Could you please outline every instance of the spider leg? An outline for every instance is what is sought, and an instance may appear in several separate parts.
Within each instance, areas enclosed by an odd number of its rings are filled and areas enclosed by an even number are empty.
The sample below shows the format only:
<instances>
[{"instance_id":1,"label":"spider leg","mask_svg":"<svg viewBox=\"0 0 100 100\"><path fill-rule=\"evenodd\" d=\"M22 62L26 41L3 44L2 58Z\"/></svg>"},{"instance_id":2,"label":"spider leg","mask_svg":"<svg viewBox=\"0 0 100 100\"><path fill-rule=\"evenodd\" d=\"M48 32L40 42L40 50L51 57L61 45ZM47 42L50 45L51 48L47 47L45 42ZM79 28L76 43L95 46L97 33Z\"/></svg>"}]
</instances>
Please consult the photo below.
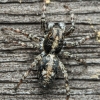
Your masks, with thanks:
<instances>
[{"instance_id":1,"label":"spider leg","mask_svg":"<svg viewBox=\"0 0 100 100\"><path fill-rule=\"evenodd\" d=\"M93 37L96 36L97 33L93 34L95 33L91 34L90 34L85 37L82 38L78 41L67 43L69 42L64 42L64 45L69 48L72 47L78 46L85 42L87 40L88 40Z\"/></svg>"},{"instance_id":2,"label":"spider leg","mask_svg":"<svg viewBox=\"0 0 100 100\"><path fill-rule=\"evenodd\" d=\"M5 40L2 42L12 43L20 45L23 47L26 47L37 48L37 49L40 48L40 45L35 43L34 44L32 43L25 43L21 41L17 41L13 40L15 41L11 40Z\"/></svg>"},{"instance_id":3,"label":"spider leg","mask_svg":"<svg viewBox=\"0 0 100 100\"><path fill-rule=\"evenodd\" d=\"M42 9L41 22L41 30L45 33L47 29L47 23L45 17L46 15L45 14L46 8L46 4L45 0L44 1Z\"/></svg>"},{"instance_id":4,"label":"spider leg","mask_svg":"<svg viewBox=\"0 0 100 100\"><path fill-rule=\"evenodd\" d=\"M85 61L79 57L68 52L62 52L62 55L66 58L70 58L74 59L79 62L82 63L86 68L87 66L87 65Z\"/></svg>"},{"instance_id":5,"label":"spider leg","mask_svg":"<svg viewBox=\"0 0 100 100\"><path fill-rule=\"evenodd\" d=\"M64 36L67 36L74 32L75 28L74 15L75 14L71 13L71 26L67 31L65 28Z\"/></svg>"},{"instance_id":6,"label":"spider leg","mask_svg":"<svg viewBox=\"0 0 100 100\"><path fill-rule=\"evenodd\" d=\"M66 96L66 100L69 100L70 94L70 89L68 79L68 75L65 67L61 61L59 61L59 66L61 70L64 75L65 81L66 92L67 98Z\"/></svg>"},{"instance_id":7,"label":"spider leg","mask_svg":"<svg viewBox=\"0 0 100 100\"><path fill-rule=\"evenodd\" d=\"M13 41L13 43L18 44L24 47L28 47L35 48L39 48L39 44L26 43L19 41Z\"/></svg>"},{"instance_id":8,"label":"spider leg","mask_svg":"<svg viewBox=\"0 0 100 100\"><path fill-rule=\"evenodd\" d=\"M43 51L40 55L36 56L33 63L32 63L30 68L25 72L23 76L20 80L16 87L14 87L15 92L19 87L23 81L23 80L27 79L26 78L29 74L33 67L35 67L39 62L45 54Z\"/></svg>"},{"instance_id":9,"label":"spider leg","mask_svg":"<svg viewBox=\"0 0 100 100\"><path fill-rule=\"evenodd\" d=\"M31 40L35 41L37 41L35 42L40 41L40 38L35 35L34 35L24 32L24 30L22 30L11 28L1 28L1 31L10 30L15 32L18 33L22 34Z\"/></svg>"},{"instance_id":10,"label":"spider leg","mask_svg":"<svg viewBox=\"0 0 100 100\"><path fill-rule=\"evenodd\" d=\"M28 72L25 72L23 76L20 80L16 87L14 87L14 90L17 91L17 90L23 81L24 79L25 81L25 79L28 75L32 69L33 68L30 68L26 71ZM33 67L33 66L32 65L32 67Z\"/></svg>"}]
</instances>

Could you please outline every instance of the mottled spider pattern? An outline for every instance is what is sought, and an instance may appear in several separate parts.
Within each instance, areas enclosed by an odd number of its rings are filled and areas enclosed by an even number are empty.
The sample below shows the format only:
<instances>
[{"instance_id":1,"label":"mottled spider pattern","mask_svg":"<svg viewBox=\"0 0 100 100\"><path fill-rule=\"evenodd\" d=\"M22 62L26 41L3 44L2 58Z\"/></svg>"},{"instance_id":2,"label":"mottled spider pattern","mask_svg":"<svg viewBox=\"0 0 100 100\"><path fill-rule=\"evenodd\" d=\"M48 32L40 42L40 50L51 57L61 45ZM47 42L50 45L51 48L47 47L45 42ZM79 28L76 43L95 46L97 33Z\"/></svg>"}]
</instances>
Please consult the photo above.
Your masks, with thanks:
<instances>
[{"instance_id":1,"label":"mottled spider pattern","mask_svg":"<svg viewBox=\"0 0 100 100\"><path fill-rule=\"evenodd\" d=\"M48 87L50 83L52 83L55 78L57 74L57 69L60 68L64 76L65 80L66 96L67 94L66 100L69 100L70 94L70 89L68 80L68 76L66 68L62 62L61 62L59 57L57 56L60 54L63 56L61 57L71 58L75 59L75 60L80 62L84 64L86 67L86 64L84 60L66 51L67 52L64 52L62 51L64 46L66 46L68 48L75 47L73 46L78 46L85 42L87 40L91 38L92 37L96 36L96 30L94 33L82 38L81 40L74 42L68 43L70 42L65 42L64 39L70 35L70 34L74 32L75 28L74 15L73 13L69 12L71 15L71 27L67 30L65 23L63 22L55 23L57 22L47 22L46 19L45 15L46 5L44 1L43 7L42 11L43 10L41 18L41 28L43 32L44 33L42 37L38 37L35 35L30 34L26 33L25 32L18 29L8 28L2 28L2 31L6 30L10 30L15 32L18 33L22 34L28 38L33 41L37 41L40 43L36 44L26 44L22 42L12 41L13 42L19 44L23 46L31 46L33 48L39 49L41 52L42 53L37 56L36 56L31 66L23 76L15 88L16 91L18 89L20 85L23 81L28 75L32 69L32 68L37 66L38 64L38 72L39 82L43 88ZM10 40L9 42L11 42Z\"/></svg>"}]
</instances>

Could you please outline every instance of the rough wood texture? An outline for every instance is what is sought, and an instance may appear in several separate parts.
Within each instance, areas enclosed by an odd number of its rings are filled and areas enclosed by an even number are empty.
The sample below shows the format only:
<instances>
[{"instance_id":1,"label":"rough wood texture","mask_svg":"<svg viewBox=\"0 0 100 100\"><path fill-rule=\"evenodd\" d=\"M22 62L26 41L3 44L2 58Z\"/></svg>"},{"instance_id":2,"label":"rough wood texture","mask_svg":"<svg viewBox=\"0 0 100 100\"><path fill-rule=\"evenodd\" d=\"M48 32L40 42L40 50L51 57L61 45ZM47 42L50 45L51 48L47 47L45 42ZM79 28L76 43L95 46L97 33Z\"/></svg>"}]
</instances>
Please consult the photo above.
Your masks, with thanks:
<instances>
[{"instance_id":1,"label":"rough wood texture","mask_svg":"<svg viewBox=\"0 0 100 100\"><path fill-rule=\"evenodd\" d=\"M26 42L31 42L31 41L23 36L10 31L6 31L5 33L0 32L0 100L54 100L65 100L66 95L65 94L64 81L63 76L59 70L59 74L56 79L53 86L48 90L44 90L39 86L37 76L37 68L34 68L33 71L23 83L16 93L14 92L13 88L17 83L22 75L29 67L33 60L35 56L39 54L39 51L31 48L26 48L16 45L12 43L8 44L3 42L4 39L9 38L20 40ZM64 59L62 56L61 58L66 67L67 67L70 81L71 92L71 96L70 100L100 100L100 43L97 42L95 38L92 38L92 39L86 42L82 45L71 49L67 49L65 46L65 51L68 51L74 54L76 54L86 60L87 64L88 67L86 69L82 64L78 64L76 61L72 60ZM65 4L72 8L72 9L76 16L76 29L74 33L65 40L72 41L81 39L81 37L88 35L88 34L93 32L88 23L87 19L89 18L91 19L93 24L96 29L100 30L100 0L51 0L52 2L47 8L47 20L50 21L65 21L67 26L70 27L70 16L65 14L67 14L67 13L63 6ZM5 27L10 27L17 28L25 30L30 33L35 34L40 34L40 19L42 3L41 0L22 0L22 4L19 4L17 0L0 0L0 28Z\"/></svg>"}]
</instances>

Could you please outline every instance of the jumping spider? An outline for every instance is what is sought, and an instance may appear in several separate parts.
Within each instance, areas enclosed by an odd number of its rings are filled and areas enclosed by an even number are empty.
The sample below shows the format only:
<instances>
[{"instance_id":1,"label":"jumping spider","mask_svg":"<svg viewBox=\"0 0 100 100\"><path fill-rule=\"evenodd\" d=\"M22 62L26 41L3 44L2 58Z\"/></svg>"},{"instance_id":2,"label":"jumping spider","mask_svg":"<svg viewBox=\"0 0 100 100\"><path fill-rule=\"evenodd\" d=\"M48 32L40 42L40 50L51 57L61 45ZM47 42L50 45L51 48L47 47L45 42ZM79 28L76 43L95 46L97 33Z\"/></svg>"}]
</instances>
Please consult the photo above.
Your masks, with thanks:
<instances>
[{"instance_id":1,"label":"jumping spider","mask_svg":"<svg viewBox=\"0 0 100 100\"><path fill-rule=\"evenodd\" d=\"M71 14L71 26L67 31L66 26L64 22L53 23L55 22L47 22L45 19L45 15L46 5L44 2L43 6L41 20L41 29L43 30L44 34L42 39L39 37L34 36L36 35L29 34L19 30L20 29L6 28L2 28L2 31L6 30L10 30L15 32L20 33L24 35L31 40L36 41L34 40L38 40L43 45L37 44L26 44L22 42L15 42L17 43L23 46L30 46L30 45L34 48L40 49L41 48L42 53L35 57L35 58L31 66L23 76L20 80L16 87L15 88L16 91L20 85L23 81L28 75L32 69L34 67L38 65L39 66L38 70L38 74L40 82L40 84L44 87L48 87L50 83L54 80L57 73L57 70L59 67L64 75L65 80L66 96L67 94L66 100L68 100L70 96L70 91L68 79L68 75L66 69L64 65L60 60L58 56L59 53L63 54L61 55L67 58L72 58L86 65L85 61L84 60L79 58L80 57L75 56L72 54L66 51L67 52L60 51L64 48L62 47L65 46L69 48L71 47L78 46L87 40L96 35L97 34L89 34L88 36L84 37L80 40L75 42L68 43L64 41L65 37L69 36L75 29L74 15L73 13L69 13ZM12 41L14 42L16 41Z\"/></svg>"}]
</instances>

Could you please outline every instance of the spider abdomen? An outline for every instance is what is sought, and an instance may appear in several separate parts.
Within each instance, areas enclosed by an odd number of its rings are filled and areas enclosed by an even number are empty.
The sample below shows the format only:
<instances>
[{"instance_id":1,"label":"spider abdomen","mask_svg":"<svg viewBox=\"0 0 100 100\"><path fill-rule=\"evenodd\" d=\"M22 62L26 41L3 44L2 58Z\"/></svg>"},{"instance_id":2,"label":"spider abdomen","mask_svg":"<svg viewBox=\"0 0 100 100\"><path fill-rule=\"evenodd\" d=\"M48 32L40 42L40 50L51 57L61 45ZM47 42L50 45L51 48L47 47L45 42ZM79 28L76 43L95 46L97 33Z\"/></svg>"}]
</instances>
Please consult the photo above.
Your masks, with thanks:
<instances>
[{"instance_id":1,"label":"spider abdomen","mask_svg":"<svg viewBox=\"0 0 100 100\"><path fill-rule=\"evenodd\" d=\"M43 57L42 61L40 62L39 71L38 69L39 73L39 78L41 86L46 87L47 87L51 84L49 83L52 83L55 78L55 77L57 73L57 69L59 64L59 61L56 56L55 58L55 55L51 54L46 55L48 56Z\"/></svg>"}]
</instances>

